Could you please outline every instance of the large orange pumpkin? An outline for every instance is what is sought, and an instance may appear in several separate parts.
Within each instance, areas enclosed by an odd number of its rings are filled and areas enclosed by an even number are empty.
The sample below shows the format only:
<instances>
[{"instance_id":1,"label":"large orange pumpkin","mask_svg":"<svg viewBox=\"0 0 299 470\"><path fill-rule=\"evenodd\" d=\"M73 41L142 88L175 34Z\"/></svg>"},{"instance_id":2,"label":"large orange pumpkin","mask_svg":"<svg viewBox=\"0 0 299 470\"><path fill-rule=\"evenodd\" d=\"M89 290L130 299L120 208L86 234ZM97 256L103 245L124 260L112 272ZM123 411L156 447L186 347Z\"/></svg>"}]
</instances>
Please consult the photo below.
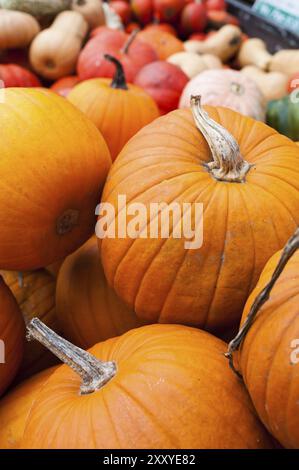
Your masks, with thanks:
<instances>
[{"instance_id":1,"label":"large orange pumpkin","mask_svg":"<svg viewBox=\"0 0 299 470\"><path fill-rule=\"evenodd\" d=\"M65 260L60 270L57 282L56 301L58 318L65 336L78 346L88 348L99 342L123 333L144 323L136 317L135 313L122 302L108 285L102 269L96 238L92 238L82 247Z\"/></svg>"},{"instance_id":2,"label":"large orange pumpkin","mask_svg":"<svg viewBox=\"0 0 299 470\"><path fill-rule=\"evenodd\" d=\"M242 320L242 327L239 334L231 344L231 350L235 350L241 344L238 361L240 370L259 416L271 433L286 448L299 448L299 319L298 311L299 291L299 251L294 252L299 246L299 228L296 233L291 239L283 252L276 253L265 266L258 283L249 298L244 310Z\"/></svg>"},{"instance_id":3,"label":"large orange pumpkin","mask_svg":"<svg viewBox=\"0 0 299 470\"><path fill-rule=\"evenodd\" d=\"M296 145L266 125L227 109L207 107L208 114L202 110L197 98L192 99L193 118L191 110L178 110L158 119L139 132L126 146L120 154L111 171L104 190L102 201L111 203L117 213L122 208L121 222L126 211L130 222L129 210L131 203L143 203L149 213L151 203L178 203L180 215L184 214L182 203L191 203L192 229L195 225L195 203L203 203L203 219L198 209L198 234L203 220L203 234L202 247L197 235L198 246L188 247L185 239L172 236L172 224L168 224L170 236L150 238L150 215L137 230L137 239L125 235L127 227L123 224L124 238L118 237L118 228L114 238L104 238L100 244L103 267L109 283L123 300L134 309L137 315L149 321L184 323L214 330L238 324L243 307L269 257L282 247L299 222L299 151ZM118 195L126 196L126 204L121 202L118 208ZM157 214L154 223L161 219Z\"/></svg>"},{"instance_id":4,"label":"large orange pumpkin","mask_svg":"<svg viewBox=\"0 0 299 470\"><path fill-rule=\"evenodd\" d=\"M104 136L110 150L113 161L128 140L139 130L144 126L152 121L160 115L159 111L153 99L145 92L140 87L126 83L123 68L120 62L115 58L109 55L105 55L104 57L115 64L116 70L113 80L107 79L94 79L88 80L76 86L68 95L68 99L91 119Z\"/></svg>"},{"instance_id":5,"label":"large orange pumpkin","mask_svg":"<svg viewBox=\"0 0 299 470\"><path fill-rule=\"evenodd\" d=\"M14 378L22 361L25 336L25 325L17 303L13 295L0 276L0 396L3 394Z\"/></svg>"},{"instance_id":6,"label":"large orange pumpkin","mask_svg":"<svg viewBox=\"0 0 299 470\"><path fill-rule=\"evenodd\" d=\"M26 423L21 448L61 448L130 449L237 448L263 448L271 446L269 439L257 418L245 389L226 364L224 355L225 343L202 331L176 325L152 325L132 330L121 336L96 345L87 353L58 337L37 320L33 320L28 329L30 335L44 342L85 379L79 395L80 378L67 364L56 369L36 396Z\"/></svg>"},{"instance_id":7,"label":"large orange pumpkin","mask_svg":"<svg viewBox=\"0 0 299 470\"><path fill-rule=\"evenodd\" d=\"M17 301L22 313L26 324L34 317L37 316L46 324L51 328L58 332L60 331L56 314L55 303L55 299L56 283L52 276L45 270L38 270L36 271L20 273L9 271L0 271L0 273L11 290ZM23 360L18 375L18 379L26 378L43 369L50 366L55 362L55 358L44 348L36 342L26 342Z\"/></svg>"},{"instance_id":8,"label":"large orange pumpkin","mask_svg":"<svg viewBox=\"0 0 299 470\"><path fill-rule=\"evenodd\" d=\"M150 29L146 29L140 32L139 32L137 36L140 41L144 42L150 45L155 51L157 55L159 60L166 60L170 56L175 53L184 51L184 47L182 42L172 34L160 30Z\"/></svg>"},{"instance_id":9,"label":"large orange pumpkin","mask_svg":"<svg viewBox=\"0 0 299 470\"><path fill-rule=\"evenodd\" d=\"M7 394L0 402L0 449L15 449L19 448L21 440L23 436L26 421L33 403L40 389L55 369L55 367L45 370L21 383Z\"/></svg>"},{"instance_id":10,"label":"large orange pumpkin","mask_svg":"<svg viewBox=\"0 0 299 470\"><path fill-rule=\"evenodd\" d=\"M64 257L79 246L90 237L94 228L94 211L111 162L108 148L103 138L94 125L78 110L64 99L51 91L39 89L8 88L2 91L2 97L0 120L1 133L0 150L0 172L1 176L0 191L0 269L18 270L22 271L39 268Z\"/></svg>"}]
</instances>

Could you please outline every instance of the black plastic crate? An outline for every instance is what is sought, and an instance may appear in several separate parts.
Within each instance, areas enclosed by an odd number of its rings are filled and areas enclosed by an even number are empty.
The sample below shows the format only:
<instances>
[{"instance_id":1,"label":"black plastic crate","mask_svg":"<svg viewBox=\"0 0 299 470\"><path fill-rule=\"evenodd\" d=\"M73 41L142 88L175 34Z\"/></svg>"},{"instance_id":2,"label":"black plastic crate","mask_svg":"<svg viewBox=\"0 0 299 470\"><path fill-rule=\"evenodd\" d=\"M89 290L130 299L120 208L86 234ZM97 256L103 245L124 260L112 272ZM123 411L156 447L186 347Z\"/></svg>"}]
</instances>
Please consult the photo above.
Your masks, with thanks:
<instances>
[{"instance_id":1,"label":"black plastic crate","mask_svg":"<svg viewBox=\"0 0 299 470\"><path fill-rule=\"evenodd\" d=\"M266 42L270 52L275 52L281 49L299 49L299 30L298 35L281 28L275 24L258 15L255 11L253 11L250 5L253 5L254 1L250 1L226 0L228 5L228 11L237 17L240 22L242 30L250 37L258 37L262 39Z\"/></svg>"}]
</instances>

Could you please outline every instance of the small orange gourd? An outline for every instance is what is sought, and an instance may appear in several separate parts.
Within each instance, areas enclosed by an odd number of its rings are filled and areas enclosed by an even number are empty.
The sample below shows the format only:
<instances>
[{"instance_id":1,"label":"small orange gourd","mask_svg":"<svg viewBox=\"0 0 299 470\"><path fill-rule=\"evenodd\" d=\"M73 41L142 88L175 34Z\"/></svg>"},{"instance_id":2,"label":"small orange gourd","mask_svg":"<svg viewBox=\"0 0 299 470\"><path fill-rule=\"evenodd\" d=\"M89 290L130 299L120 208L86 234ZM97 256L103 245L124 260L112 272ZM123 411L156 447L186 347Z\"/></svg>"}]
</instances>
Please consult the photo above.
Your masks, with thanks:
<instances>
[{"instance_id":1,"label":"small orange gourd","mask_svg":"<svg viewBox=\"0 0 299 470\"><path fill-rule=\"evenodd\" d=\"M115 64L116 68L116 73L111 83L110 79L98 78L87 80L79 84L72 90L68 96L68 100L85 113L101 132L107 143L113 160L115 159L123 147L132 136L144 126L152 121L160 115L159 111L153 99L139 87L131 84L127 84L125 78L123 68L120 62L112 56L106 54L105 58Z\"/></svg>"}]
</instances>

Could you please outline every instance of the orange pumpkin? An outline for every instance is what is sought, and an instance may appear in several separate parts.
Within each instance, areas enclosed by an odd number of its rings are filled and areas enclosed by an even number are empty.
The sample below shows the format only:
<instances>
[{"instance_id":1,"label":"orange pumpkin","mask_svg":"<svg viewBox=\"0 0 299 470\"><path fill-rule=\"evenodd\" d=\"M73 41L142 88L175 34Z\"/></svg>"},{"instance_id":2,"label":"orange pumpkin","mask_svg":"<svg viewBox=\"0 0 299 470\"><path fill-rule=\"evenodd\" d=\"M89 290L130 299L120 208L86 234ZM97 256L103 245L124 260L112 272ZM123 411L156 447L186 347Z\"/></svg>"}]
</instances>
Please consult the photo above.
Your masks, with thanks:
<instances>
[{"instance_id":1,"label":"orange pumpkin","mask_svg":"<svg viewBox=\"0 0 299 470\"><path fill-rule=\"evenodd\" d=\"M85 349L90 347L100 341L119 335L144 323L136 317L135 313L122 302L108 285L102 269L97 243L95 236L73 254L66 258L60 270L57 283L56 300L58 318L65 336L76 345Z\"/></svg>"},{"instance_id":2,"label":"orange pumpkin","mask_svg":"<svg viewBox=\"0 0 299 470\"><path fill-rule=\"evenodd\" d=\"M49 377L55 369L55 367L45 370L25 381L9 392L0 402L0 449L18 449L23 435L26 421L33 403L39 391Z\"/></svg>"},{"instance_id":3,"label":"orange pumpkin","mask_svg":"<svg viewBox=\"0 0 299 470\"><path fill-rule=\"evenodd\" d=\"M21 274L11 271L0 271L0 273L11 290L17 301L26 324L35 316L38 316L41 320L54 330L59 332L58 323L55 307L55 299L56 283L52 276L44 270L37 270L39 271L27 272ZM55 358L39 344L35 342L26 342L23 360L18 375L18 380L28 377L41 370L52 365Z\"/></svg>"},{"instance_id":4,"label":"orange pumpkin","mask_svg":"<svg viewBox=\"0 0 299 470\"><path fill-rule=\"evenodd\" d=\"M0 269L24 271L45 266L63 258L87 240L94 230L94 211L111 163L109 151L103 138L94 125L80 112L66 100L55 93L44 89L22 88L9 88L3 90L0 119L2 134L0 145L1 152L0 219Z\"/></svg>"},{"instance_id":5,"label":"orange pumpkin","mask_svg":"<svg viewBox=\"0 0 299 470\"><path fill-rule=\"evenodd\" d=\"M196 236L185 236L193 242L192 248L186 244L186 239L171 236L172 225L168 223L170 236L150 238L149 218L142 226L142 236L132 240L131 236L119 237L116 229L115 238L105 238L100 242L101 257L108 282L122 299L135 310L138 316L150 322L180 323L204 327L210 330L224 329L239 324L242 309L266 262L272 254L282 247L299 222L299 186L298 147L292 142L264 124L225 108L205 108L210 116L201 109L199 98L193 97L192 109L178 110L160 118L139 132L125 147L114 164L104 190L102 201L110 203L118 213L118 195L126 196L126 212L131 203L143 203L148 210L151 203L177 203L181 216L184 212L183 203L191 203L191 226L194 231L197 214ZM200 209L194 203L203 203L203 218ZM203 237L201 242L201 220L203 220Z\"/></svg>"},{"instance_id":6,"label":"orange pumpkin","mask_svg":"<svg viewBox=\"0 0 299 470\"><path fill-rule=\"evenodd\" d=\"M175 53L184 51L184 47L182 42L172 34L160 30L152 29L146 29L136 34L139 40L149 44L155 51L157 55L159 60L166 60L170 56Z\"/></svg>"},{"instance_id":7,"label":"orange pumpkin","mask_svg":"<svg viewBox=\"0 0 299 470\"><path fill-rule=\"evenodd\" d=\"M33 320L28 327L29 335L47 343L53 352L62 358L84 378L79 395L80 377L66 365L59 367L50 377L36 396L26 423L21 448L64 448L124 449L245 448L267 448L272 446L268 436L256 417L245 389L226 364L224 355L225 343L202 331L176 325L152 325L132 330L121 336L96 345L88 353L73 346L48 329L38 320Z\"/></svg>"},{"instance_id":8,"label":"orange pumpkin","mask_svg":"<svg viewBox=\"0 0 299 470\"><path fill-rule=\"evenodd\" d=\"M257 285L250 296L244 310L242 320L242 327L239 334L230 346L230 351L240 348L238 359L240 370L259 416L272 435L286 448L299 449L299 409L298 405L299 389L299 317L298 312L299 290L299 250L299 228L288 243L283 252L276 253L267 263L261 275Z\"/></svg>"},{"instance_id":9,"label":"orange pumpkin","mask_svg":"<svg viewBox=\"0 0 299 470\"><path fill-rule=\"evenodd\" d=\"M159 111L153 99L139 87L126 83L124 72L121 63L115 58L106 54L105 59L115 64L116 70L113 80L107 79L90 79L76 86L68 95L68 99L91 119L103 135L108 145L113 161L118 154L129 139L139 130L144 126L152 121L160 115Z\"/></svg>"},{"instance_id":10,"label":"orange pumpkin","mask_svg":"<svg viewBox=\"0 0 299 470\"><path fill-rule=\"evenodd\" d=\"M14 378L22 361L25 335L25 327L23 319L17 303L13 295L0 276L0 304L1 308L0 317L0 396L3 394Z\"/></svg>"}]
</instances>

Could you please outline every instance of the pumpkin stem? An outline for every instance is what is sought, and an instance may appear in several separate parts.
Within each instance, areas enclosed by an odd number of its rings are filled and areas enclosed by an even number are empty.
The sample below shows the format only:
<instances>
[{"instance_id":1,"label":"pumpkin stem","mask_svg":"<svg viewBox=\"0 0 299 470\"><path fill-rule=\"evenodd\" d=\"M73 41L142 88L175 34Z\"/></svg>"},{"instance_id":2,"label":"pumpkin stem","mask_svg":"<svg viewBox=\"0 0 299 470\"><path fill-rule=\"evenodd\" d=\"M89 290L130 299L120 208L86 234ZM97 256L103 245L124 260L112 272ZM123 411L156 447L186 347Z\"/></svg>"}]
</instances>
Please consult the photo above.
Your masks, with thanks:
<instances>
[{"instance_id":1,"label":"pumpkin stem","mask_svg":"<svg viewBox=\"0 0 299 470\"><path fill-rule=\"evenodd\" d=\"M241 375L234 366L233 361L233 353L239 349L241 344L248 332L255 319L258 312L269 298L272 290L276 282L280 276L289 260L299 248L299 228L297 228L295 232L284 247L282 254L269 282L256 298L252 305L247 317L244 323L236 336L229 344L227 353L225 355L229 360L230 366L237 375L241 378Z\"/></svg>"},{"instance_id":2,"label":"pumpkin stem","mask_svg":"<svg viewBox=\"0 0 299 470\"><path fill-rule=\"evenodd\" d=\"M33 318L27 326L27 340L35 339L41 343L62 361L73 369L82 379L82 383L80 389L80 394L84 395L92 393L101 388L115 376L116 372L116 366L115 362L105 362L101 361L89 353L74 345L58 335L37 318Z\"/></svg>"},{"instance_id":3,"label":"pumpkin stem","mask_svg":"<svg viewBox=\"0 0 299 470\"><path fill-rule=\"evenodd\" d=\"M204 111L201 105L201 96L191 96L191 108L194 120L197 127L202 133L206 140L210 148L212 154L213 160L206 165L208 169L215 179L221 181L241 183L245 181L245 176L250 168L250 164L242 158L240 151L239 146L234 138L224 127L212 120L206 111Z\"/></svg>"},{"instance_id":4,"label":"pumpkin stem","mask_svg":"<svg viewBox=\"0 0 299 470\"><path fill-rule=\"evenodd\" d=\"M124 45L121 49L120 52L123 54L127 54L131 45L135 39L139 31L140 31L139 28L135 28L130 34L127 41L126 41Z\"/></svg>"},{"instance_id":5,"label":"pumpkin stem","mask_svg":"<svg viewBox=\"0 0 299 470\"><path fill-rule=\"evenodd\" d=\"M126 82L124 70L122 65L120 61L113 56L109 54L105 54L104 57L107 60L111 62L116 66L116 70L115 74L111 83L111 87L117 89L129 90Z\"/></svg>"}]
</instances>

